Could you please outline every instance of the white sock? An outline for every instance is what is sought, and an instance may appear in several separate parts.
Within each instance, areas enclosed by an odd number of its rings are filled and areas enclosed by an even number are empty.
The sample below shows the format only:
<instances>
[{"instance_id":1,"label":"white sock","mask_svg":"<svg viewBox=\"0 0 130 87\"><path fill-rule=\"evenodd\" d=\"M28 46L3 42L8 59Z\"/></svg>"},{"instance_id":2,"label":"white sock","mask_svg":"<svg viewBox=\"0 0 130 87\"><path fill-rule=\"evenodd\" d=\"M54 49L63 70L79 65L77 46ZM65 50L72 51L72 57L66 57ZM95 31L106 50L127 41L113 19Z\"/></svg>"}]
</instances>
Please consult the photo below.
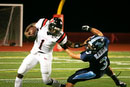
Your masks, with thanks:
<instances>
[{"instance_id":1,"label":"white sock","mask_svg":"<svg viewBox=\"0 0 130 87\"><path fill-rule=\"evenodd\" d=\"M15 87L22 87L22 79L17 77L16 76L15 83Z\"/></svg>"}]
</instances>

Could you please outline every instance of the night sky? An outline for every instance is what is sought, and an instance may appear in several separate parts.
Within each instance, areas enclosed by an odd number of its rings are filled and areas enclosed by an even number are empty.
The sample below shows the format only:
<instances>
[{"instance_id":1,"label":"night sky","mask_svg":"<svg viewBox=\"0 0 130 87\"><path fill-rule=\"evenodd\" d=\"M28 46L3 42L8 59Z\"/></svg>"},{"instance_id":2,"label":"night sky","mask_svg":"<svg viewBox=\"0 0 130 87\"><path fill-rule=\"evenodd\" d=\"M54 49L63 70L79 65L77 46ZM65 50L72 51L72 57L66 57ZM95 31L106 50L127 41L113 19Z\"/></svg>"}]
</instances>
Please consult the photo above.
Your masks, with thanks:
<instances>
[{"instance_id":1,"label":"night sky","mask_svg":"<svg viewBox=\"0 0 130 87\"><path fill-rule=\"evenodd\" d=\"M129 4L128 5L128 0L122 0L124 1L116 0L66 0L66 1L63 8L62 14L64 14L65 30L63 31L68 32L82 32L81 30L81 26L84 25L89 25L89 26L97 28L103 32L126 32L124 33L130 32L130 29L128 25L130 24L129 22L129 18L130 14L129 13L130 9L128 8ZM60 0L0 0L0 3L23 3L24 5L24 28L30 23L37 21L41 18L45 17L46 18L51 19L52 15L57 13L57 10Z\"/></svg>"}]
</instances>

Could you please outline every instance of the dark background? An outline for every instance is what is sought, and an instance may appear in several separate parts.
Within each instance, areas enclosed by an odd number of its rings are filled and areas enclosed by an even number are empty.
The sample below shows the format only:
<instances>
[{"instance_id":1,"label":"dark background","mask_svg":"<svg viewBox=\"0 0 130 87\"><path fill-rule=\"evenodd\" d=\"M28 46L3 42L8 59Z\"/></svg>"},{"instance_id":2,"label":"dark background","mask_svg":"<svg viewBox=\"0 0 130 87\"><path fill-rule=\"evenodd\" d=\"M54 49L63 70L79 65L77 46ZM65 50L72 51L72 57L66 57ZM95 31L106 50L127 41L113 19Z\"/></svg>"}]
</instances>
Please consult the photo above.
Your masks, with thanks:
<instances>
[{"instance_id":1,"label":"dark background","mask_svg":"<svg viewBox=\"0 0 130 87\"><path fill-rule=\"evenodd\" d=\"M128 0L89 0L66 0L66 1L63 8L62 14L64 14L65 28L64 32L84 32L82 31L81 30L81 26L86 24L91 26L97 28L103 32L118 32L129 33L130 31L129 27L128 25L130 24L129 19L130 14L129 13L130 10L128 6L129 6L129 4ZM57 10L60 0L0 0L0 3L20 3L24 4L24 30L26 26L31 23L34 22L38 21L39 19L44 17L50 19L52 18L53 14L57 14Z\"/></svg>"}]
</instances>

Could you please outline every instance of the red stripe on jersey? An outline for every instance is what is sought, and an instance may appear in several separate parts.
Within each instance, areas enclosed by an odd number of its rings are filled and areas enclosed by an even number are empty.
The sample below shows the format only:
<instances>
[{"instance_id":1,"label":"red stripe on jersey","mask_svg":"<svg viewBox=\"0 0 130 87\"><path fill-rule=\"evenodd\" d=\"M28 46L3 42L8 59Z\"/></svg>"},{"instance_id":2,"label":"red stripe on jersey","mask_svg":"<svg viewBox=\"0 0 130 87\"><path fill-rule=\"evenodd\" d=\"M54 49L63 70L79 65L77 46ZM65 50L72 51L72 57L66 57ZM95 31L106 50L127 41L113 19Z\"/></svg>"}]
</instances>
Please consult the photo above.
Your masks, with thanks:
<instances>
[{"instance_id":1,"label":"red stripe on jersey","mask_svg":"<svg viewBox=\"0 0 130 87\"><path fill-rule=\"evenodd\" d=\"M46 24L47 20L46 18L43 23L43 26Z\"/></svg>"},{"instance_id":2,"label":"red stripe on jersey","mask_svg":"<svg viewBox=\"0 0 130 87\"><path fill-rule=\"evenodd\" d=\"M66 34L65 33L56 41L59 43L65 38Z\"/></svg>"},{"instance_id":3,"label":"red stripe on jersey","mask_svg":"<svg viewBox=\"0 0 130 87\"><path fill-rule=\"evenodd\" d=\"M41 29L46 23L48 19L45 19L45 21L44 19L40 28Z\"/></svg>"}]
</instances>

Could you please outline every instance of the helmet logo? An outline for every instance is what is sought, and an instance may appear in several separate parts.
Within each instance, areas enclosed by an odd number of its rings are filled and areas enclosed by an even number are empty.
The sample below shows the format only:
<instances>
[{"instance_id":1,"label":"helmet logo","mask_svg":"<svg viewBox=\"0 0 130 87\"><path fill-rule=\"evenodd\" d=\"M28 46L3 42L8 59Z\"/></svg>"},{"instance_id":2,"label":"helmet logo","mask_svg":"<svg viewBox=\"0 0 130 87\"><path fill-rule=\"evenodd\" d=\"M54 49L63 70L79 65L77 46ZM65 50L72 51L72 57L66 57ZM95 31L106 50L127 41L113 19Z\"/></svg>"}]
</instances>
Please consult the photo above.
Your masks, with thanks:
<instances>
[{"instance_id":1,"label":"helmet logo","mask_svg":"<svg viewBox=\"0 0 130 87\"><path fill-rule=\"evenodd\" d=\"M93 51L97 51L103 47L104 47L105 42L104 41L104 37L98 36L94 36L96 37L92 37L90 41L88 41L89 46L88 44L89 47L88 48Z\"/></svg>"}]
</instances>

